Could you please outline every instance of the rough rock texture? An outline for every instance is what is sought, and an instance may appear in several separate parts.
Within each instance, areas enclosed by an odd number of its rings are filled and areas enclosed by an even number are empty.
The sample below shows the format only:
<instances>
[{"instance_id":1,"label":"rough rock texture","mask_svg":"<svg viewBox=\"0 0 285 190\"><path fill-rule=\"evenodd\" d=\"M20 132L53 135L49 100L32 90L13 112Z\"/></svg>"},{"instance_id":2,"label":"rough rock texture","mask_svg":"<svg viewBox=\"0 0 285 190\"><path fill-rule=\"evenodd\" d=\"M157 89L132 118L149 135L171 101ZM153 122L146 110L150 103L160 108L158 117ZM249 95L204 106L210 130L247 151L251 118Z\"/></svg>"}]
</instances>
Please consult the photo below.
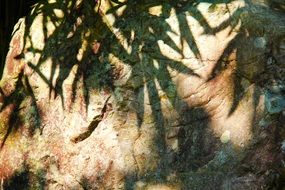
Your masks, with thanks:
<instances>
[{"instance_id":1,"label":"rough rock texture","mask_svg":"<svg viewBox=\"0 0 285 190\"><path fill-rule=\"evenodd\" d=\"M14 29L3 77L0 84L0 140L1 144L0 161L1 188L8 189L201 189L266 189L283 188L285 179L284 161L285 147L285 89L285 12L283 0L264 1L260 0L195 1L116 1L102 0L97 3L93 1L60 1L50 0L42 4L37 4L31 14L18 22Z\"/></svg>"}]
</instances>

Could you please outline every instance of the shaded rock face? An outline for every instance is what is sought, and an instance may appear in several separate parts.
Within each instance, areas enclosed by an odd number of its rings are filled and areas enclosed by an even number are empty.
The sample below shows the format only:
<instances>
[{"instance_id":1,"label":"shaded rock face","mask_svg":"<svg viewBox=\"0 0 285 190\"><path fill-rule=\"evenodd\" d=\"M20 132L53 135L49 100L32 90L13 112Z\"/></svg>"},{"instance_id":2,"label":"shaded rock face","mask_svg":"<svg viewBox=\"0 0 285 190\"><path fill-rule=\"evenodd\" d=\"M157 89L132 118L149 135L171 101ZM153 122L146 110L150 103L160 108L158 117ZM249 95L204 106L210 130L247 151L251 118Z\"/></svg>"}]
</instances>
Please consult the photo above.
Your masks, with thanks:
<instances>
[{"instance_id":1,"label":"shaded rock face","mask_svg":"<svg viewBox=\"0 0 285 190\"><path fill-rule=\"evenodd\" d=\"M1 139L0 168L1 186L5 189L183 189L253 189L282 188L284 179L284 128L285 34L285 14L283 1L219 1L213 4L206 1L193 2L177 1L173 2L139 1L114 2L103 0L99 3L88 1L51 1L41 4L37 4L31 14L18 22L14 30L3 76L0 85L0 135Z\"/></svg>"}]
</instances>

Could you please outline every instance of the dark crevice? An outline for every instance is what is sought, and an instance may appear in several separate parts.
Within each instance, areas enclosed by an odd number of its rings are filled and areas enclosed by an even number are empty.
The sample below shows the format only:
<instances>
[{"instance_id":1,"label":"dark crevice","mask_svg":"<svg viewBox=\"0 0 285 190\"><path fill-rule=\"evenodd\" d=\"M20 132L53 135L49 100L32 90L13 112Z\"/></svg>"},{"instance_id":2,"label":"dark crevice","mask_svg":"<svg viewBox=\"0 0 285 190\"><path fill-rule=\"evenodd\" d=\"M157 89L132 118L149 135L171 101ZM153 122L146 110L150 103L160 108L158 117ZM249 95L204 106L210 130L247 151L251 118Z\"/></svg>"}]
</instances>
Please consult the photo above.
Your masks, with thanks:
<instances>
[{"instance_id":1,"label":"dark crevice","mask_svg":"<svg viewBox=\"0 0 285 190\"><path fill-rule=\"evenodd\" d=\"M100 115L96 115L92 120L88 126L85 132L82 133L70 140L73 141L71 142L77 143L82 141L88 138L92 133L98 126L103 119L106 115L107 112L108 102L110 98L110 95L105 101L105 102L101 111L101 113Z\"/></svg>"}]
</instances>

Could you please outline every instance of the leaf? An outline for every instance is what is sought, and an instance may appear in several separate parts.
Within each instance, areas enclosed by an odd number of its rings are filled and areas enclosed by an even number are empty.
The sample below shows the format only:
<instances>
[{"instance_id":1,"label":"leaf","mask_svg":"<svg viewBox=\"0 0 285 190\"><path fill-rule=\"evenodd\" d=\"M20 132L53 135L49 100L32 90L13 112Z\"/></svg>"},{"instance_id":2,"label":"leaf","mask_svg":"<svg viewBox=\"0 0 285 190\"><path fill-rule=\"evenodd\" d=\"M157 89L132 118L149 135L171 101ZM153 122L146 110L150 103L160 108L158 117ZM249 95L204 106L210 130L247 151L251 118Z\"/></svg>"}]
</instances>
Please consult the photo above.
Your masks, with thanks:
<instances>
[{"instance_id":1,"label":"leaf","mask_svg":"<svg viewBox=\"0 0 285 190\"><path fill-rule=\"evenodd\" d=\"M209 13L212 13L216 10L217 6L216 4L211 4L213 5L210 5L208 9Z\"/></svg>"},{"instance_id":2,"label":"leaf","mask_svg":"<svg viewBox=\"0 0 285 190\"><path fill-rule=\"evenodd\" d=\"M111 2L121 5L122 4L126 4L117 0L111 0Z\"/></svg>"},{"instance_id":3,"label":"leaf","mask_svg":"<svg viewBox=\"0 0 285 190\"><path fill-rule=\"evenodd\" d=\"M125 3L121 3L123 4L120 4L109 9L106 13L106 14L110 14L115 12L116 11L121 7L125 5Z\"/></svg>"}]
</instances>

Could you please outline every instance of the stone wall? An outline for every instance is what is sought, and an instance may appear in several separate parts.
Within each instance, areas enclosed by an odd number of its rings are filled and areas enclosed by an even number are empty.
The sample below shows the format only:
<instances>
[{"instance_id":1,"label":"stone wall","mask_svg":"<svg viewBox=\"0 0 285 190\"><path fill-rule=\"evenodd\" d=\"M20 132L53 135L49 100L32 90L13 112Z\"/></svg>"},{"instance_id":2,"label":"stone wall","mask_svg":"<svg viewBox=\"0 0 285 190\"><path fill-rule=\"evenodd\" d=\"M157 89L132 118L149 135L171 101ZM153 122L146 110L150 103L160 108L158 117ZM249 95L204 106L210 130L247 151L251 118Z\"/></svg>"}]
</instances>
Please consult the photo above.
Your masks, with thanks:
<instances>
[{"instance_id":1,"label":"stone wall","mask_svg":"<svg viewBox=\"0 0 285 190\"><path fill-rule=\"evenodd\" d=\"M0 108L0 135L1 139L0 170L1 186L5 189L25 188L30 189L254 189L281 188L284 184L284 143L285 73L284 59L285 53L285 15L283 1L218 1L214 3L204 0L198 1L123 1L59 1L51 0L41 4L37 4L30 15L20 20L15 27L1 83Z\"/></svg>"}]
</instances>

